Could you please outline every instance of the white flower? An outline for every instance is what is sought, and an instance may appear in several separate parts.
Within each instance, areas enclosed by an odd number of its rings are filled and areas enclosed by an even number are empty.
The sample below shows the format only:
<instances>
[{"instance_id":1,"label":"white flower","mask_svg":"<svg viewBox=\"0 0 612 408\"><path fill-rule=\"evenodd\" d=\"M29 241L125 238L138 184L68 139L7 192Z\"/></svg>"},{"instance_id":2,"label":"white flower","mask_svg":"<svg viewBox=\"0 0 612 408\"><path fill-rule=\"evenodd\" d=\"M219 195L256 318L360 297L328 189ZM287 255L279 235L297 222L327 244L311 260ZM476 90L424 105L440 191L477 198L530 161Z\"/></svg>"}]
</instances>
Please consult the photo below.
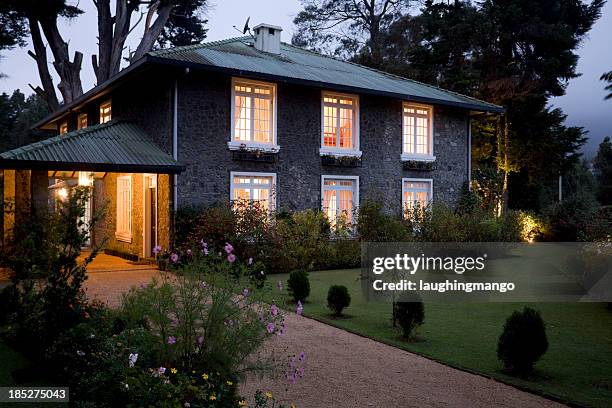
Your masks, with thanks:
<instances>
[{"instance_id":1,"label":"white flower","mask_svg":"<svg viewBox=\"0 0 612 408\"><path fill-rule=\"evenodd\" d=\"M133 368L138 358L138 353L130 353L129 358L129 366Z\"/></svg>"},{"instance_id":2,"label":"white flower","mask_svg":"<svg viewBox=\"0 0 612 408\"><path fill-rule=\"evenodd\" d=\"M84 356L85 354L83 351L79 350L77 350L76 353L78 356Z\"/></svg>"}]
</instances>

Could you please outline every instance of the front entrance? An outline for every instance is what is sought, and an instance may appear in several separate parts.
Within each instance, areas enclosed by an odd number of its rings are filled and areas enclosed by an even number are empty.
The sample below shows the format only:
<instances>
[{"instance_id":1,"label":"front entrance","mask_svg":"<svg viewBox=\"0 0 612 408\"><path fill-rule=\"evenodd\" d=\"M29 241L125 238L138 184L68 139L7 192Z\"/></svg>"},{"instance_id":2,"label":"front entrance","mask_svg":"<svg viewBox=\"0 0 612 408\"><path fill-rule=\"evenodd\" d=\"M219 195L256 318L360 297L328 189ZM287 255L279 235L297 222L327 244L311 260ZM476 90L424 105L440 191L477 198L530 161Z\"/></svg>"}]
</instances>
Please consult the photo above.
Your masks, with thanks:
<instances>
[{"instance_id":1,"label":"front entrance","mask_svg":"<svg viewBox=\"0 0 612 408\"><path fill-rule=\"evenodd\" d=\"M143 257L148 258L153 256L153 249L157 246L158 240L157 232L158 228L157 205L157 174L143 174L143 187L144 191L143 204Z\"/></svg>"}]
</instances>

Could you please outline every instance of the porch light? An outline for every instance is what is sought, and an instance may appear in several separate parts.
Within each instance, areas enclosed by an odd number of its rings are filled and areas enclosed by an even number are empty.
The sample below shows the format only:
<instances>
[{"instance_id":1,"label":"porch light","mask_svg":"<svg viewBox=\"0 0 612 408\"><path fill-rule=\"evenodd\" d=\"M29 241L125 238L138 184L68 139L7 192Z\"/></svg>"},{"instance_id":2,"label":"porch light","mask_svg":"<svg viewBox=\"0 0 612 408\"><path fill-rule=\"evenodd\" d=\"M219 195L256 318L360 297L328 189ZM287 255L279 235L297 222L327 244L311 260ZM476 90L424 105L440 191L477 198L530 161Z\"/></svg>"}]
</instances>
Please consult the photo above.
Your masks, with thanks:
<instances>
[{"instance_id":1,"label":"porch light","mask_svg":"<svg viewBox=\"0 0 612 408\"><path fill-rule=\"evenodd\" d=\"M61 200L65 200L68 196L68 190L65 188L61 188L57 190L57 195Z\"/></svg>"},{"instance_id":2,"label":"porch light","mask_svg":"<svg viewBox=\"0 0 612 408\"><path fill-rule=\"evenodd\" d=\"M79 172L78 175L78 184L79 186L88 187L92 187L93 185L94 178L93 177L93 173L89 172Z\"/></svg>"}]
</instances>

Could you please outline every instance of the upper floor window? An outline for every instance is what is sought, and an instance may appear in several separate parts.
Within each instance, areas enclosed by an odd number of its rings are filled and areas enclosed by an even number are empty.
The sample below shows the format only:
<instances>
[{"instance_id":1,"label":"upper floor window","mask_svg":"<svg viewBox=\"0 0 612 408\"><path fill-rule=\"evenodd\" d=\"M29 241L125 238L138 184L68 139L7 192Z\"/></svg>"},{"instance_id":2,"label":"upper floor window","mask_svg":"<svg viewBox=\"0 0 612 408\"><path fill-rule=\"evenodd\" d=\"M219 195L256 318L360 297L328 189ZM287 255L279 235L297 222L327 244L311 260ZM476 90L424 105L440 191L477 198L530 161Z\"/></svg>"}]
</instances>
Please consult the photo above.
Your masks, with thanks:
<instances>
[{"instance_id":1,"label":"upper floor window","mask_svg":"<svg viewBox=\"0 0 612 408\"><path fill-rule=\"evenodd\" d=\"M99 123L101 124L109 122L112 118L112 105L110 100L100 104L100 118Z\"/></svg>"},{"instance_id":2,"label":"upper floor window","mask_svg":"<svg viewBox=\"0 0 612 408\"><path fill-rule=\"evenodd\" d=\"M78 115L77 122L77 128L79 129L83 129L87 127L88 125L88 117L87 113L82 113Z\"/></svg>"},{"instance_id":3,"label":"upper floor window","mask_svg":"<svg viewBox=\"0 0 612 408\"><path fill-rule=\"evenodd\" d=\"M402 181L402 200L404 216L410 216L413 212L425 209L432 201L433 195L433 179L422 179L404 178Z\"/></svg>"},{"instance_id":4,"label":"upper floor window","mask_svg":"<svg viewBox=\"0 0 612 408\"><path fill-rule=\"evenodd\" d=\"M354 218L359 202L359 178L356 176L332 176L324 175L322 178L322 209L328 218L332 226L335 227L342 225L350 227L353 223Z\"/></svg>"},{"instance_id":5,"label":"upper floor window","mask_svg":"<svg viewBox=\"0 0 612 408\"><path fill-rule=\"evenodd\" d=\"M272 173L253 173L231 172L230 198L234 203L238 201L244 201L250 204L256 203L264 209L268 211L273 211L276 206L275 198L276 184L276 174Z\"/></svg>"},{"instance_id":6,"label":"upper floor window","mask_svg":"<svg viewBox=\"0 0 612 408\"><path fill-rule=\"evenodd\" d=\"M360 156L359 145L359 114L358 97L354 95L348 95L324 92L322 96L322 131L321 154L331 154Z\"/></svg>"},{"instance_id":7,"label":"upper floor window","mask_svg":"<svg viewBox=\"0 0 612 408\"><path fill-rule=\"evenodd\" d=\"M229 144L230 149L236 149L244 147L252 147L264 149L278 149L276 138L276 88L275 84L239 79L232 79L232 121L231 140Z\"/></svg>"},{"instance_id":8,"label":"upper floor window","mask_svg":"<svg viewBox=\"0 0 612 408\"><path fill-rule=\"evenodd\" d=\"M403 138L402 159L407 160L434 160L433 149L433 107L429 106L403 103Z\"/></svg>"},{"instance_id":9,"label":"upper floor window","mask_svg":"<svg viewBox=\"0 0 612 408\"><path fill-rule=\"evenodd\" d=\"M68 125L67 121L60 124L59 131L60 135L68 133Z\"/></svg>"}]
</instances>

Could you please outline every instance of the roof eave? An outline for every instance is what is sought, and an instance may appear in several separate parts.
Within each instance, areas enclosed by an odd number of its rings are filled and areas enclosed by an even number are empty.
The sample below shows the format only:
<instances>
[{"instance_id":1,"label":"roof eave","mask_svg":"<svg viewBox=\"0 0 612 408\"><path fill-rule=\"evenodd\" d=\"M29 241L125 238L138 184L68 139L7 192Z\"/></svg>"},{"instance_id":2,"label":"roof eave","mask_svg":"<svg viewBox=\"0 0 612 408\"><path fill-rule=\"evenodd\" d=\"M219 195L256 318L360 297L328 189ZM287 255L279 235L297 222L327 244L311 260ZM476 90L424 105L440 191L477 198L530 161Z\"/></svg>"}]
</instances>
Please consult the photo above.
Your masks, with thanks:
<instances>
[{"instance_id":1,"label":"roof eave","mask_svg":"<svg viewBox=\"0 0 612 408\"><path fill-rule=\"evenodd\" d=\"M384 96L405 100L408 100L436 105L455 107L473 111L495 113L505 113L505 108L491 104L484 105L484 104L448 101L432 98L422 97L400 93L373 90L368 88L355 87L335 84L322 81L314 81L264 73L217 66L173 59L149 55L149 62L165 65L185 67L187 68L228 74L236 76L240 76L249 77L277 82L281 82L332 89L339 91Z\"/></svg>"},{"instance_id":2,"label":"roof eave","mask_svg":"<svg viewBox=\"0 0 612 408\"><path fill-rule=\"evenodd\" d=\"M178 174L186 170L186 166L178 164L170 166L168 165L152 165L130 164L98 163L68 162L46 161L11 159L4 159L0 158L0 169L23 170L36 170L79 171L102 172L125 173L146 173L169 174Z\"/></svg>"}]
</instances>

